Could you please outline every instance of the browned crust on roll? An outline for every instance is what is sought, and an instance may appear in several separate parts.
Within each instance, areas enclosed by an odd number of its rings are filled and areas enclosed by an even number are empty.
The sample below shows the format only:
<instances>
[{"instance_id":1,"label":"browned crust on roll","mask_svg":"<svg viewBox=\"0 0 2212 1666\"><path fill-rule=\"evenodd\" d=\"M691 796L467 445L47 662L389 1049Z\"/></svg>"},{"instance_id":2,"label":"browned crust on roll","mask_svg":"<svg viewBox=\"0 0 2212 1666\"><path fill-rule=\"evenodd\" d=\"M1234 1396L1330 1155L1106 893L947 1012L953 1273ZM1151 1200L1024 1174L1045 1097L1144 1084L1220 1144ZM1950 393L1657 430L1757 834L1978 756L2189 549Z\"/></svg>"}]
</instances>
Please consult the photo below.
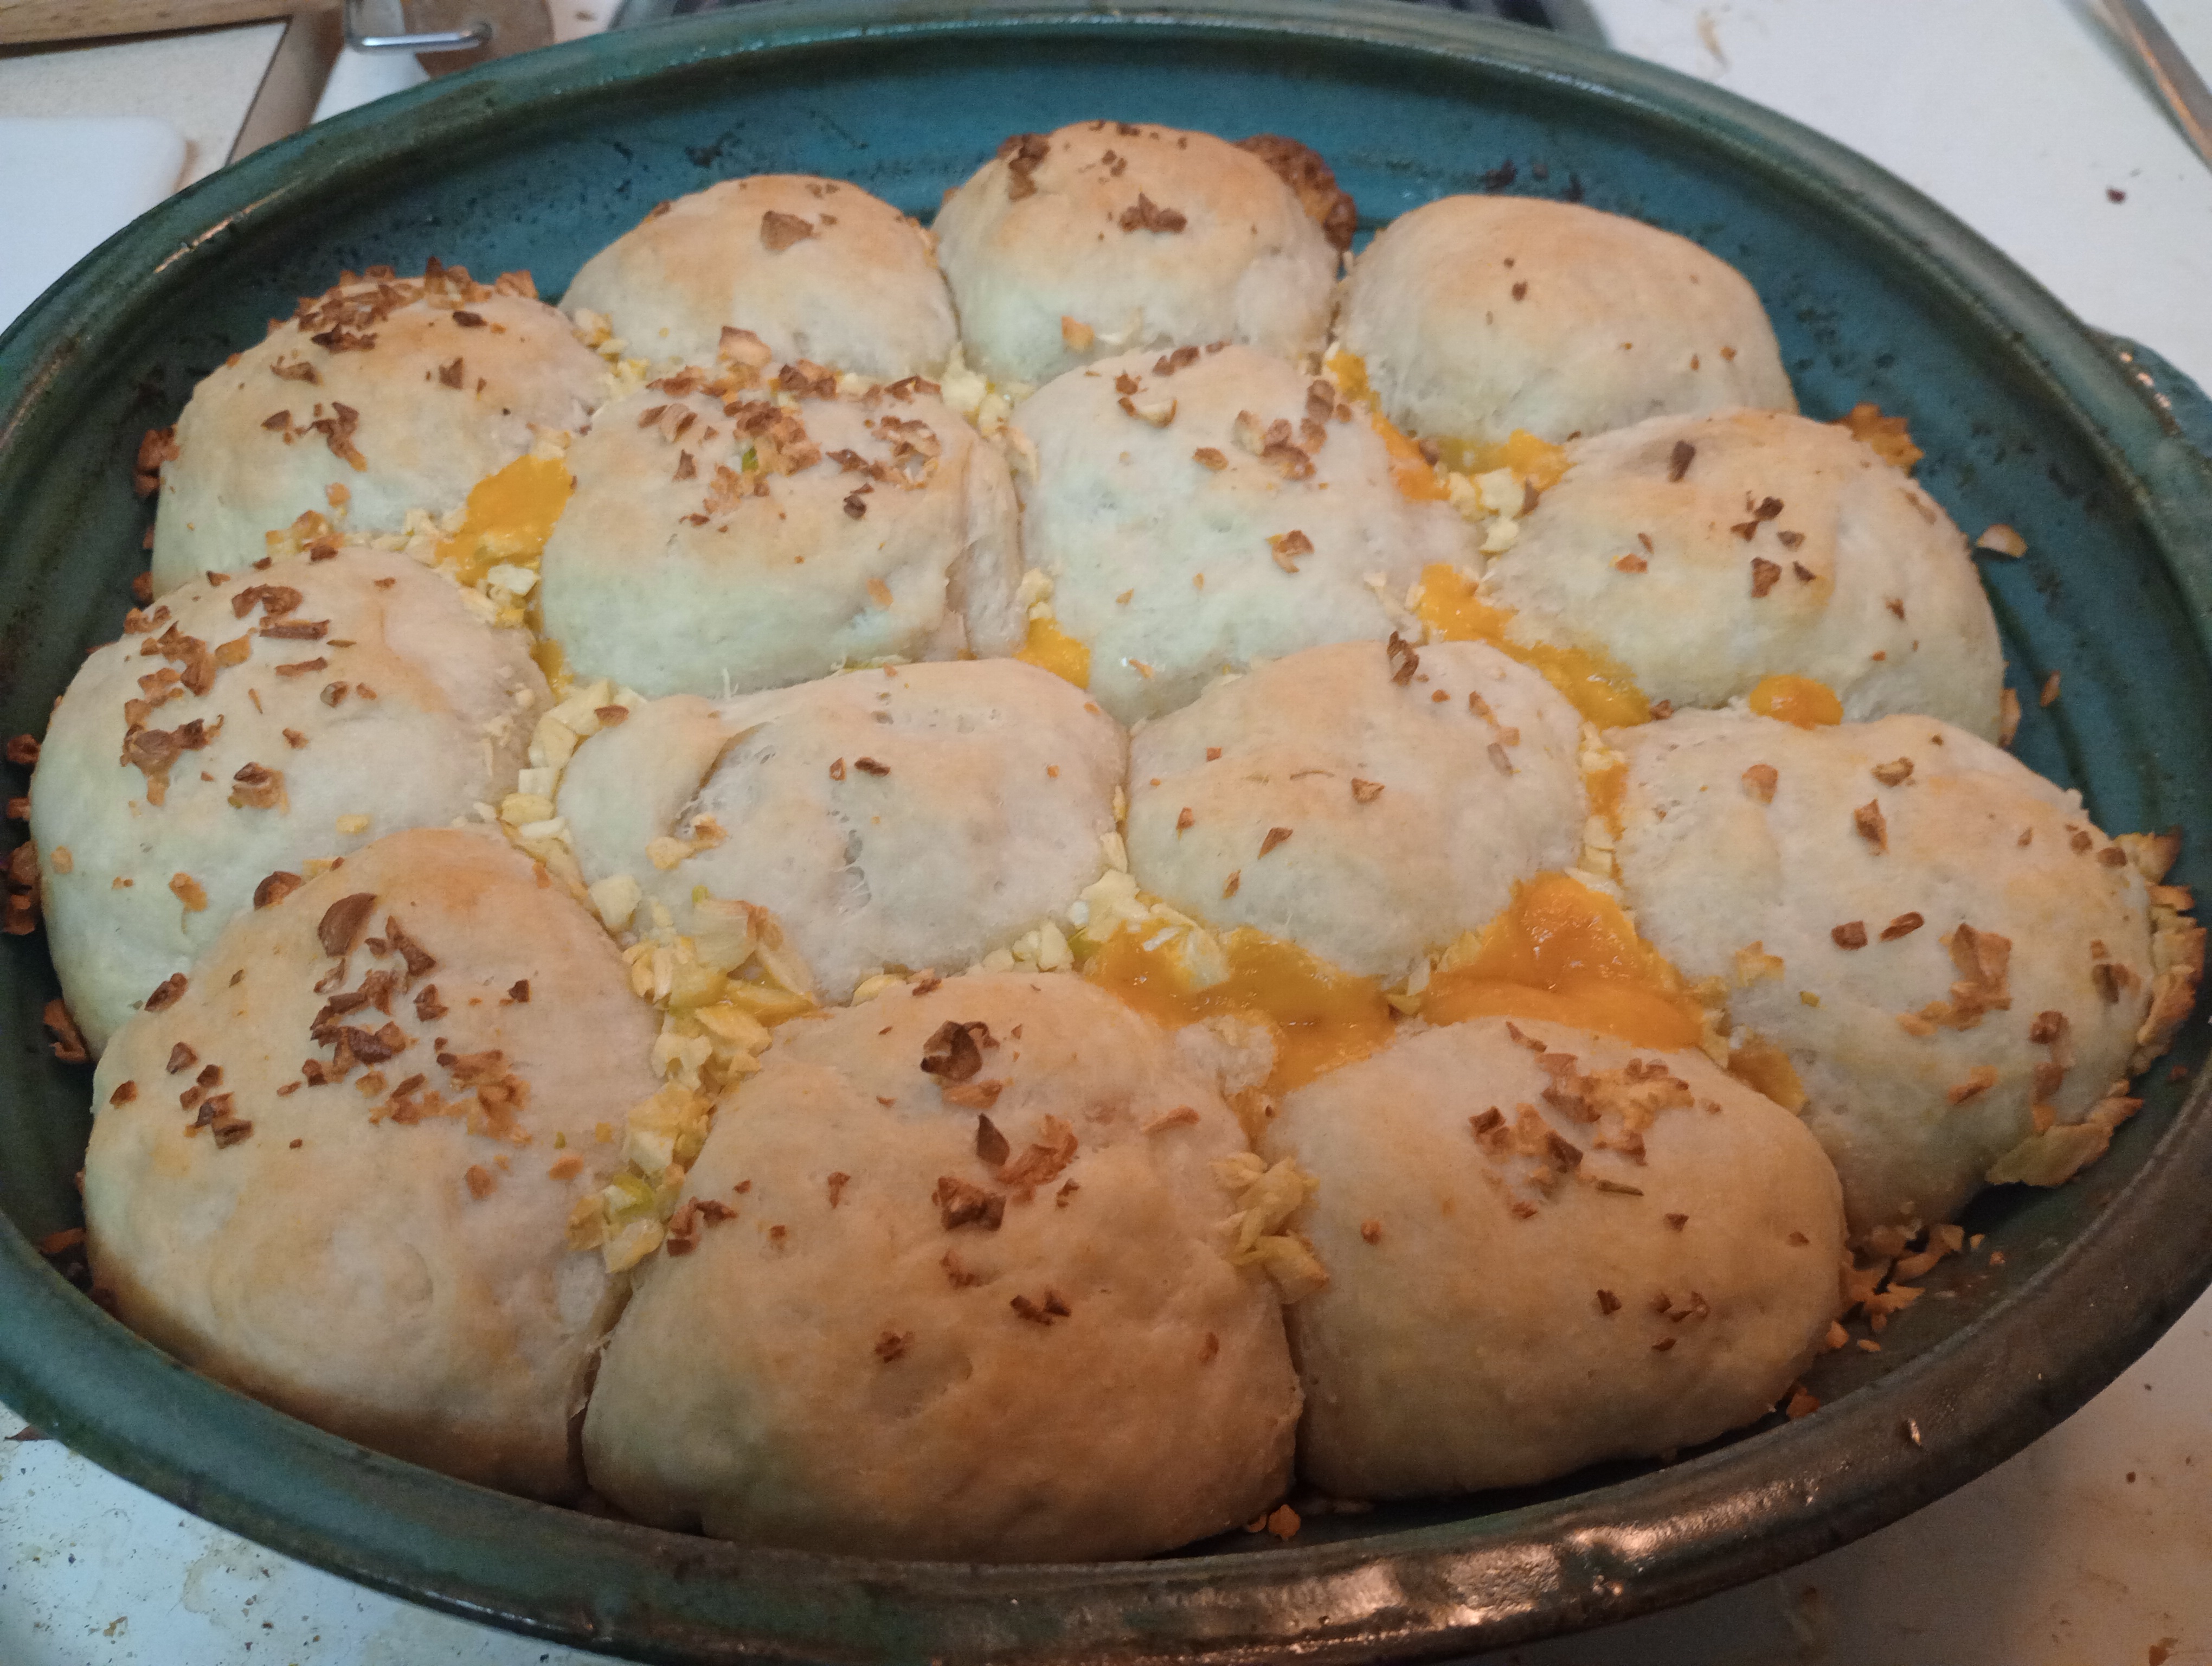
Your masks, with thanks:
<instances>
[{"instance_id":1,"label":"browned crust on roll","mask_svg":"<svg viewBox=\"0 0 2212 1666\"><path fill-rule=\"evenodd\" d=\"M2115 842L2145 879L2151 915L2153 976L2151 1007L2136 1037L2137 1049L2129 1065L2130 1074L2138 1073L2164 1052L2193 1010L2203 974L2206 931L2191 915L2195 899L2188 889L2162 883L2179 853L2180 840L2177 832L2160 835L2120 835Z\"/></svg>"},{"instance_id":2,"label":"browned crust on roll","mask_svg":"<svg viewBox=\"0 0 2212 1666\"><path fill-rule=\"evenodd\" d=\"M1356 228L1357 211L1353 198L1338 185L1333 171L1317 153L1297 141L1279 135L1263 133L1241 140L1237 147L1259 157L1295 192L1306 214L1321 228L1329 243L1340 252L1349 249Z\"/></svg>"}]
</instances>

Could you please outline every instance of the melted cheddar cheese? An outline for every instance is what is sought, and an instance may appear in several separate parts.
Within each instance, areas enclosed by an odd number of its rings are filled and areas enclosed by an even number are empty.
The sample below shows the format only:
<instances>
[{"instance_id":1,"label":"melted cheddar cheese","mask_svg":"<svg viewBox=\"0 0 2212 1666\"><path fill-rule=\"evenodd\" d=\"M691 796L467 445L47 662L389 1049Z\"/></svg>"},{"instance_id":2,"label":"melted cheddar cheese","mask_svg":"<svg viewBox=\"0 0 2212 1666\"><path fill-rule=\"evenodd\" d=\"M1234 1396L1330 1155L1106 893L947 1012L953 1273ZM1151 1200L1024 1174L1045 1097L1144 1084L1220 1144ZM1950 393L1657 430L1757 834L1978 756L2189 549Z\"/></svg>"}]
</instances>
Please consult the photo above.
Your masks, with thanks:
<instances>
[{"instance_id":1,"label":"melted cheddar cheese","mask_svg":"<svg viewBox=\"0 0 2212 1666\"><path fill-rule=\"evenodd\" d=\"M1785 1052L1759 1037L1747 1034L1733 1045L1728 1067L1729 1073L1793 1113L1802 1110L1808 1097Z\"/></svg>"},{"instance_id":2,"label":"melted cheddar cheese","mask_svg":"<svg viewBox=\"0 0 2212 1666\"><path fill-rule=\"evenodd\" d=\"M478 482L470 491L462 527L440 542L436 554L439 563L450 567L458 581L469 587L481 582L495 565L535 568L554 526L565 507L574 484L564 460L526 455Z\"/></svg>"},{"instance_id":3,"label":"melted cheddar cheese","mask_svg":"<svg viewBox=\"0 0 2212 1666\"><path fill-rule=\"evenodd\" d=\"M1054 621L1048 618L1032 618L1029 623L1025 641L1015 653L1014 658L1059 676L1080 689L1087 689L1091 668L1091 651L1086 643L1062 630Z\"/></svg>"},{"instance_id":4,"label":"melted cheddar cheese","mask_svg":"<svg viewBox=\"0 0 2212 1666\"><path fill-rule=\"evenodd\" d=\"M1516 429L1501 442L1485 442L1446 439L1438 442L1441 464L1449 470L1471 477L1504 469L1534 486L1539 493L1550 489L1563 478L1570 465L1565 447L1543 440L1526 430Z\"/></svg>"},{"instance_id":5,"label":"melted cheddar cheese","mask_svg":"<svg viewBox=\"0 0 2212 1666\"><path fill-rule=\"evenodd\" d=\"M1550 1020L1614 1036L1638 1046L1681 1050L1699 1045L1705 1013L1674 968L1640 937L1618 903L1565 873L1545 873L1517 886L1511 903L1476 937L1449 952L1424 994L1423 1014L1433 1023L1448 1024L1490 1016Z\"/></svg>"},{"instance_id":6,"label":"melted cheddar cheese","mask_svg":"<svg viewBox=\"0 0 2212 1666\"><path fill-rule=\"evenodd\" d=\"M1383 442L1389 459L1393 483L1402 496L1418 502L1448 502L1450 491L1416 443L1377 410L1370 417L1372 426Z\"/></svg>"},{"instance_id":7,"label":"melted cheddar cheese","mask_svg":"<svg viewBox=\"0 0 2212 1666\"><path fill-rule=\"evenodd\" d=\"M1219 939L1227 975L1205 983L1186 958L1180 933L1163 943L1129 928L1115 933L1085 968L1085 973L1145 1013L1171 1027L1231 1014L1265 1024L1273 1037L1277 1054L1267 1090L1280 1094L1370 1055L1389 1042L1395 1020L1379 981L1349 975L1292 944L1249 927L1238 927Z\"/></svg>"},{"instance_id":8,"label":"melted cheddar cheese","mask_svg":"<svg viewBox=\"0 0 2212 1666\"><path fill-rule=\"evenodd\" d=\"M1477 640L1489 642L1510 657L1538 671L1585 717L1602 727L1628 727L1649 721L1651 708L1626 669L1599 651L1515 641L1507 633L1514 614L1482 599L1474 582L1447 563L1435 563L1423 570L1416 615L1427 626L1432 639L1448 641Z\"/></svg>"},{"instance_id":9,"label":"melted cheddar cheese","mask_svg":"<svg viewBox=\"0 0 2212 1666\"><path fill-rule=\"evenodd\" d=\"M1446 470L1470 476L1505 469L1534 485L1540 494L1558 483L1570 465L1565 448L1522 429L1514 429L1504 442L1483 442L1445 437L1436 441L1439 460ZM1409 496L1443 497L1447 494L1417 445L1382 416L1363 358L1340 348L1328 354L1324 368L1347 398L1364 403L1376 411L1376 428L1393 453L1394 474ZM1411 477L1416 471L1428 483L1414 490Z\"/></svg>"},{"instance_id":10,"label":"melted cheddar cheese","mask_svg":"<svg viewBox=\"0 0 2212 1666\"><path fill-rule=\"evenodd\" d=\"M1764 678L1751 692L1747 703L1752 713L1808 728L1840 724L1844 708L1837 694L1823 682L1792 675L1775 675Z\"/></svg>"}]
</instances>

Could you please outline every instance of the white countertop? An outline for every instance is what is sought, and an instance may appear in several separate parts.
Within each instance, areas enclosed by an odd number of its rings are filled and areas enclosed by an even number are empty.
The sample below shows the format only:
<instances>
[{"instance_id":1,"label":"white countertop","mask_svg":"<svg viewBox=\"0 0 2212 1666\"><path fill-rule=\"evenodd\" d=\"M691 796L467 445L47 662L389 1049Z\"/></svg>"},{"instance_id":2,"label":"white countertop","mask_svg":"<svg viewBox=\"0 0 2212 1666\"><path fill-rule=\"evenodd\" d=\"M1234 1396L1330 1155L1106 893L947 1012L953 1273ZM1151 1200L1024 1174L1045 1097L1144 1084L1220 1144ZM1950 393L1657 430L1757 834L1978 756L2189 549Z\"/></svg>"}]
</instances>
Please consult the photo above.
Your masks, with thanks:
<instances>
[{"instance_id":1,"label":"white countertop","mask_svg":"<svg viewBox=\"0 0 2212 1666\"><path fill-rule=\"evenodd\" d=\"M2086 0L1591 0L1614 46L1767 104L1867 155L1942 204L2030 271L2088 324L2142 342L2212 389L2212 169L2191 149ZM2212 77L2212 0L2152 0L2154 9L2202 73Z\"/></svg>"},{"instance_id":2,"label":"white countertop","mask_svg":"<svg viewBox=\"0 0 2212 1666\"><path fill-rule=\"evenodd\" d=\"M1592 0L1616 46L1762 100L1864 152L1945 204L2026 266L2092 325L2137 338L2212 387L2212 173L2187 147L2079 0ZM1781 1577L1614 1630L1491 1657L1491 1666L1772 1666L1789 1660L1856 1666L2208 1666L2212 1645L2212 1297L2087 1408L2010 1462L1905 1522ZM48 1441L0 1443L0 1666L227 1666L253 1660L324 1666L580 1666L601 1658L500 1633L372 1595L187 1517ZM2212 70L2212 0L2154 0L2199 68ZM323 113L376 89L380 73L343 68ZM564 34L603 18L597 15L558 17Z\"/></svg>"}]
</instances>

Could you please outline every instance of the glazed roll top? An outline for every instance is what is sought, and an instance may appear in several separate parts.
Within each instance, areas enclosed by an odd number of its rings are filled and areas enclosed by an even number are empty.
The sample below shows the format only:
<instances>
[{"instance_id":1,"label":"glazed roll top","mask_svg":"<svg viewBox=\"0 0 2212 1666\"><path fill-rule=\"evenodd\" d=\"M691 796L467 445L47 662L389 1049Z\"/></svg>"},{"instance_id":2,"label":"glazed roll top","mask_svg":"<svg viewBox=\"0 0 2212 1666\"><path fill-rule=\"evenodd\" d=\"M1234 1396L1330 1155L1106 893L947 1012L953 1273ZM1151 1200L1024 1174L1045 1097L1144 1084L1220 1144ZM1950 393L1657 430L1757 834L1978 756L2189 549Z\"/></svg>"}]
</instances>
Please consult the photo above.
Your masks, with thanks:
<instances>
[{"instance_id":1,"label":"glazed roll top","mask_svg":"<svg viewBox=\"0 0 2212 1666\"><path fill-rule=\"evenodd\" d=\"M1385 415L1408 431L1443 444L1455 465L1522 430L1557 444L1665 414L1695 415L1740 405L1794 411L1796 404L1760 300L1735 268L1686 240L1643 222L1579 205L1521 196L1451 196L1425 204L1393 221L1360 256L1346 288L1337 327L1340 348L1358 364Z\"/></svg>"},{"instance_id":2,"label":"glazed roll top","mask_svg":"<svg viewBox=\"0 0 2212 1666\"><path fill-rule=\"evenodd\" d=\"M2112 1128L2134 1109L2125 1079L2158 1053L2193 1000L2203 936L2172 906L2186 897L2157 885L2173 852L2169 841L2107 837L2092 824L2078 800L1981 739L1931 719L1905 716L1811 730L1738 713L1693 713L1610 737L1629 759L1618 857L1624 890L1645 936L1688 977L1725 982L1738 1067L1803 1118L1838 1165L1855 1233L1917 1230L1948 1219L1985 1180L2062 1181L2103 1151Z\"/></svg>"},{"instance_id":3,"label":"glazed roll top","mask_svg":"<svg viewBox=\"0 0 2212 1666\"><path fill-rule=\"evenodd\" d=\"M1905 711L1929 714L1993 741L1999 733L2003 664L1994 618L1962 534L1925 491L1842 428L1779 412L1739 410L1707 416L1659 416L1567 447L1568 471L1522 521L1516 539L1484 573L1482 594L1514 612L1516 637L1594 652L1625 669L1646 698L1680 707L1719 705L1754 693L1768 677L1807 678L1826 685L1853 721Z\"/></svg>"},{"instance_id":4,"label":"glazed roll top","mask_svg":"<svg viewBox=\"0 0 2212 1666\"><path fill-rule=\"evenodd\" d=\"M748 331L780 362L812 360L863 377L887 380L940 371L955 347L951 298L933 258L932 235L894 207L852 184L802 175L770 174L730 179L657 206L646 219L584 264L562 299L570 313L594 312L606 319L629 354L661 367L712 362L726 326Z\"/></svg>"},{"instance_id":5,"label":"glazed roll top","mask_svg":"<svg viewBox=\"0 0 2212 1666\"><path fill-rule=\"evenodd\" d=\"M1287 1479L1298 1402L1274 1286L1223 1220L1237 1214L1251 1157L1213 1079L1114 998L1066 976L959 976L921 994L900 992L788 1029L762 1068L722 1104L671 1226L684 1252L650 1262L605 1355L584 1429L592 1486L638 1519L738 1541L848 1554L1025 1561L1140 1556L1242 1523L1274 1503Z\"/></svg>"},{"instance_id":6,"label":"glazed roll top","mask_svg":"<svg viewBox=\"0 0 2212 1666\"><path fill-rule=\"evenodd\" d=\"M1270 137L1237 146L1206 134L1099 120L1014 137L945 201L935 221L940 258L956 299L969 367L1001 384L1037 385L1088 362L1113 355L1230 339L1290 360L1311 359L1323 345L1340 250L1349 245L1350 208L1324 163L1304 147Z\"/></svg>"},{"instance_id":7,"label":"glazed roll top","mask_svg":"<svg viewBox=\"0 0 2212 1666\"><path fill-rule=\"evenodd\" d=\"M1329 384L1250 349L1231 346L1120 356L1060 378L1017 410L1016 474L1033 594L1029 643L1079 649L1073 668L1103 707L1126 722L1188 705L1217 674L1320 643L1389 635L1394 603L1427 563L1472 558L1470 530L1444 502L1425 464L1403 456Z\"/></svg>"},{"instance_id":8,"label":"glazed roll top","mask_svg":"<svg viewBox=\"0 0 2212 1666\"><path fill-rule=\"evenodd\" d=\"M588 1390L590 1363L623 1295L597 1256L570 1250L563 1235L572 1208L615 1173L622 1149L611 1138L627 1105L653 1091L651 1012L631 996L617 951L587 914L493 833L422 830L380 840L325 875L236 920L160 1001L127 1025L100 1062L84 1185L91 1264L123 1320L191 1366L349 1439L487 1485L556 1499L580 1487L570 1428Z\"/></svg>"},{"instance_id":9,"label":"glazed roll top","mask_svg":"<svg viewBox=\"0 0 2212 1666\"><path fill-rule=\"evenodd\" d=\"M269 885L292 883L392 830L448 824L513 790L537 715L550 701L525 633L486 623L449 580L400 555L356 547L224 580L189 583L132 621L128 635L90 655L56 708L32 785L32 821L53 954L70 1008L95 1051L167 978L187 968Z\"/></svg>"},{"instance_id":10,"label":"glazed roll top","mask_svg":"<svg viewBox=\"0 0 2212 1666\"><path fill-rule=\"evenodd\" d=\"M682 370L605 409L568 455L576 487L546 545L541 566L544 622L580 675L610 677L648 695L688 692L714 696L781 686L872 660L1006 654L1019 643L1024 623L1015 594L1020 571L1014 500L1004 460L923 383L908 380L845 398L822 366L789 366L763 379L755 347L711 368Z\"/></svg>"},{"instance_id":11,"label":"glazed roll top","mask_svg":"<svg viewBox=\"0 0 2212 1666\"><path fill-rule=\"evenodd\" d=\"M1587 812L1578 764L1579 721L1573 709L1536 673L1481 643L1441 643L1416 651L1396 639L1309 648L1210 690L1190 706L1146 726L1133 743L1128 848L1137 883L1182 911L1224 927L1255 926L1362 976L1398 977L1421 952L1483 926L1510 901L1516 882L1575 861Z\"/></svg>"},{"instance_id":12,"label":"glazed roll top","mask_svg":"<svg viewBox=\"0 0 2212 1666\"><path fill-rule=\"evenodd\" d=\"M141 457L141 469L157 463L160 494L152 567L157 594L210 570L236 573L268 553L289 554L319 539L398 533L413 509L441 516L460 508L477 482L531 452L539 438L577 430L612 389L607 367L556 309L537 300L526 274L507 274L493 287L471 282L464 269L433 267L424 277L349 279L314 299L198 385L168 439Z\"/></svg>"},{"instance_id":13,"label":"glazed roll top","mask_svg":"<svg viewBox=\"0 0 2212 1666\"><path fill-rule=\"evenodd\" d=\"M685 696L653 702L586 742L568 767L558 800L585 874L616 927L629 924L639 902L661 906L680 930L712 934L714 913L740 901L773 910L824 1000L846 1001L862 979L881 969L961 970L1065 909L1102 871L1102 838L1112 833L1126 748L1119 727L1064 681L1030 666L1004 660L860 672L718 705Z\"/></svg>"}]
</instances>

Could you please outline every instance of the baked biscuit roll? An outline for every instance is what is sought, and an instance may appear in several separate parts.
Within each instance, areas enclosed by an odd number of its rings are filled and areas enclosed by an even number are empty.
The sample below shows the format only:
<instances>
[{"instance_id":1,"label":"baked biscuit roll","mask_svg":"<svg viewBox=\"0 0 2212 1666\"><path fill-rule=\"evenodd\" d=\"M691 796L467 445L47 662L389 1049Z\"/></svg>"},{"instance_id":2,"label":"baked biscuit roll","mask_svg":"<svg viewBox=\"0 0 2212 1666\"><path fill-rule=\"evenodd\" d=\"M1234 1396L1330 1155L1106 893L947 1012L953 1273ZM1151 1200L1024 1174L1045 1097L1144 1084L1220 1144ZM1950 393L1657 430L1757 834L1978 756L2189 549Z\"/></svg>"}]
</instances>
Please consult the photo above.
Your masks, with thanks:
<instances>
[{"instance_id":1,"label":"baked biscuit roll","mask_svg":"<svg viewBox=\"0 0 2212 1666\"><path fill-rule=\"evenodd\" d=\"M659 1084L647 1063L656 1025L601 928L525 857L488 830L416 830L379 841L296 891L241 916L117 1036L100 1066L83 1184L91 1268L125 1322L191 1367L346 1438L485 1485L554 1499L574 1495L582 1481L572 1444L595 1349L617 1313L624 1286L563 1238L571 1208L614 1176L623 1148L601 1135Z\"/></svg>"},{"instance_id":2,"label":"baked biscuit roll","mask_svg":"<svg viewBox=\"0 0 2212 1666\"><path fill-rule=\"evenodd\" d=\"M1017 409L1015 447L1026 560L1038 574L1030 640L1038 641L1038 609L1048 610L1054 634L1081 644L1092 695L1125 723L1187 705L1217 674L1321 643L1389 635L1394 603L1427 563L1472 559L1471 529L1442 501L1426 465L1395 456L1383 435L1323 381L1253 349L1234 346L1123 356L1060 377Z\"/></svg>"},{"instance_id":3,"label":"baked biscuit roll","mask_svg":"<svg viewBox=\"0 0 2212 1666\"><path fill-rule=\"evenodd\" d=\"M52 952L69 1006L95 1051L169 976L185 970L279 873L296 877L398 829L448 824L513 791L537 715L550 701L525 633L484 623L450 581L399 554L349 546L325 560L284 562L216 583L190 582L130 622L125 636L89 655L55 708L31 786L31 816Z\"/></svg>"},{"instance_id":4,"label":"baked biscuit roll","mask_svg":"<svg viewBox=\"0 0 2212 1666\"><path fill-rule=\"evenodd\" d=\"M169 436L150 436L141 469L157 464L160 495L151 568L157 594L209 571L238 572L276 547L282 553L335 535L360 538L402 531L410 509L443 515L461 507L477 482L530 453L539 437L577 430L612 389L606 363L580 341L560 312L536 299L526 273L508 274L489 287L435 264L422 279L379 275L343 280L198 383Z\"/></svg>"},{"instance_id":5,"label":"baked biscuit roll","mask_svg":"<svg viewBox=\"0 0 2212 1666\"><path fill-rule=\"evenodd\" d=\"M848 665L881 660L1006 654L1020 642L1024 623L1015 593L1020 573L1016 505L1005 461L923 383L908 380L842 398L821 366L787 366L764 386L746 363L727 362L713 370L684 369L605 409L567 456L576 484L541 561L544 623L580 676L606 676L644 693L726 696L810 680Z\"/></svg>"},{"instance_id":6,"label":"baked biscuit roll","mask_svg":"<svg viewBox=\"0 0 2212 1666\"><path fill-rule=\"evenodd\" d=\"M1483 643L1442 643L1416 651L1397 639L1307 648L1209 690L1190 706L1146 726L1132 740L1127 847L1136 882L1174 907L1220 927L1247 926L1289 939L1358 976L1396 977L1426 950L1481 927L1510 903L1516 882L1576 863L1587 812L1578 763L1579 717L1540 676Z\"/></svg>"},{"instance_id":7,"label":"baked biscuit roll","mask_svg":"<svg viewBox=\"0 0 2212 1666\"><path fill-rule=\"evenodd\" d=\"M723 1102L672 1220L669 1248L647 1265L605 1358L583 1432L586 1468L595 1489L639 1520L745 1542L848 1554L1006 1562L1140 1557L1245 1523L1275 1502L1287 1480L1299 1402L1273 1284L1240 1245L1232 1219L1253 1158L1214 1082L1149 1022L1078 977L1054 974L963 976L919 995L900 992L783 1030L760 1071Z\"/></svg>"},{"instance_id":8,"label":"baked biscuit roll","mask_svg":"<svg viewBox=\"0 0 2212 1666\"><path fill-rule=\"evenodd\" d=\"M915 220L853 184L803 175L769 174L726 180L655 207L641 222L585 262L562 299L573 315L587 309L605 317L632 355L665 367L712 362L726 326L750 332L778 362L809 359L864 377L885 380L940 371L954 349L956 331L951 299L933 252L933 239Z\"/></svg>"},{"instance_id":9,"label":"baked biscuit roll","mask_svg":"<svg viewBox=\"0 0 2212 1666\"><path fill-rule=\"evenodd\" d=\"M1360 256L1345 288L1337 327L1340 347L1358 361L1382 411L1407 431L1462 449L1500 445L1517 429L1556 444L1667 414L1698 414L1740 405L1794 411L1796 404L1766 314L1751 285L1730 265L1686 240L1637 221L1575 204L1532 198L1461 195L1431 201L1395 219Z\"/></svg>"},{"instance_id":10,"label":"baked biscuit roll","mask_svg":"<svg viewBox=\"0 0 2212 1666\"><path fill-rule=\"evenodd\" d=\"M1688 978L1723 981L1738 1066L1805 1120L1836 1163L1856 1235L1906 1233L1949 1219L1987 1179L2057 1183L2101 1153L2113 1128L2134 1109L2126 1079L2159 1053L2193 1000L2203 936L2181 912L2188 894L2160 885L2172 841L2108 838L2067 792L1972 734L1922 716L1814 729L1735 713L1692 713L1609 737L1629 760L1616 855L1626 897L1644 935Z\"/></svg>"},{"instance_id":11,"label":"baked biscuit roll","mask_svg":"<svg viewBox=\"0 0 2212 1666\"><path fill-rule=\"evenodd\" d=\"M717 704L685 696L651 702L586 742L568 765L557 801L588 880L619 927L638 900L666 908L681 930L711 933L714 913L741 900L773 910L824 1001L844 1002L861 980L885 966L959 971L1066 910L1101 872L1127 753L1121 727L1061 679L1016 661L919 665L849 674Z\"/></svg>"},{"instance_id":12,"label":"baked biscuit roll","mask_svg":"<svg viewBox=\"0 0 2212 1666\"><path fill-rule=\"evenodd\" d=\"M941 260L957 303L968 365L1001 383L1035 385L1106 355L1231 339L1289 360L1311 359L1322 348L1340 251L1350 244L1352 209L1323 163L1305 148L1273 137L1233 144L1209 135L1156 126L1094 121L1008 139L993 159L946 198L934 222Z\"/></svg>"},{"instance_id":13,"label":"baked biscuit roll","mask_svg":"<svg viewBox=\"0 0 2212 1666\"><path fill-rule=\"evenodd\" d=\"M1489 1018L1413 1035L1288 1095L1261 1138L1267 1156L1291 1156L1319 1184L1292 1222L1331 1272L1329 1286L1288 1310L1307 1404L1299 1437L1301 1471L1327 1493L1365 1499L1536 1484L1600 1461L1649 1457L1713 1438L1766 1414L1819 1350L1837 1313L1843 1226L1837 1177L1798 1120L1694 1053L1657 1053L1562 1025Z\"/></svg>"},{"instance_id":14,"label":"baked biscuit roll","mask_svg":"<svg viewBox=\"0 0 2212 1666\"><path fill-rule=\"evenodd\" d=\"M1646 697L1681 707L1723 705L1775 676L1804 677L1827 685L1853 721L1903 711L1929 713L1991 740L1998 736L2003 666L1995 622L1962 533L1926 492L1842 428L1779 412L1740 410L1705 416L1655 418L1568 446L1568 471L1522 522L1517 539L1490 564L1480 582L1484 598L1516 611L1516 637L1595 652L1626 670Z\"/></svg>"}]
</instances>

